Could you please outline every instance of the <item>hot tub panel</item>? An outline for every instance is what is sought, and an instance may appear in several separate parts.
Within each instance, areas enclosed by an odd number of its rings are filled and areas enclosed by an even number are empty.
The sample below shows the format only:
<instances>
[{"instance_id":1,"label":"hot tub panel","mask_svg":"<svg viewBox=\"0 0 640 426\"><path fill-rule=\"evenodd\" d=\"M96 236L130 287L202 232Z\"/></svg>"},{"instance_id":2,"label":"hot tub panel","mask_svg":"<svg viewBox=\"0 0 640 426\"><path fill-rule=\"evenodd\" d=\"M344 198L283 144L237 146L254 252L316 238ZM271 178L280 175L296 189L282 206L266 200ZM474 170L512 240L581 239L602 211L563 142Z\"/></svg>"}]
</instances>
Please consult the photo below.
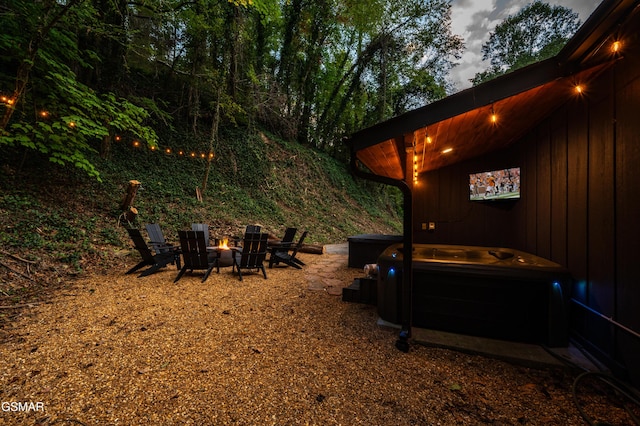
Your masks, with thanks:
<instances>
[{"instance_id":1,"label":"hot tub panel","mask_svg":"<svg viewBox=\"0 0 640 426\"><path fill-rule=\"evenodd\" d=\"M412 322L414 326L485 337L545 344L551 346L566 346L568 340L566 307L568 302L563 290L569 286L568 273L559 265L527 253L508 249L458 246L426 245L415 244L413 257ZM394 323L400 323L400 294L402 279L402 261L401 246L390 246L378 259L379 270L378 287L378 312L383 320ZM501 253L498 257L490 252Z\"/></svg>"}]
</instances>

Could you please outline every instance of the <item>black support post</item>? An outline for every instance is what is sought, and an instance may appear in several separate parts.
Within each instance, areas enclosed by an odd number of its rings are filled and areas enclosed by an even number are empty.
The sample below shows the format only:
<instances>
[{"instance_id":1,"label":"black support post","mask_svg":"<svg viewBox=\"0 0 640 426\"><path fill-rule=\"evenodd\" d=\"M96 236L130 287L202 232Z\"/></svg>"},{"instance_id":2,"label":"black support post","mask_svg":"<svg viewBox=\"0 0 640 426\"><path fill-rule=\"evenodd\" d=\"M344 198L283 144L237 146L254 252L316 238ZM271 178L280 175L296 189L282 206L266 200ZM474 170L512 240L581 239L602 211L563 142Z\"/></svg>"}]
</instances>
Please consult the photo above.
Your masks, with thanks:
<instances>
[{"instance_id":1,"label":"black support post","mask_svg":"<svg viewBox=\"0 0 640 426\"><path fill-rule=\"evenodd\" d=\"M357 176L369 180L397 187L403 192L403 264L401 294L401 330L397 341L396 342L396 347L404 352L408 352L410 348L409 338L411 338L412 316L412 299L413 277L412 259L413 237L413 212L412 191L408 184L404 181L377 175L363 171L359 168L357 163L356 152L352 149L350 162L352 171Z\"/></svg>"}]
</instances>

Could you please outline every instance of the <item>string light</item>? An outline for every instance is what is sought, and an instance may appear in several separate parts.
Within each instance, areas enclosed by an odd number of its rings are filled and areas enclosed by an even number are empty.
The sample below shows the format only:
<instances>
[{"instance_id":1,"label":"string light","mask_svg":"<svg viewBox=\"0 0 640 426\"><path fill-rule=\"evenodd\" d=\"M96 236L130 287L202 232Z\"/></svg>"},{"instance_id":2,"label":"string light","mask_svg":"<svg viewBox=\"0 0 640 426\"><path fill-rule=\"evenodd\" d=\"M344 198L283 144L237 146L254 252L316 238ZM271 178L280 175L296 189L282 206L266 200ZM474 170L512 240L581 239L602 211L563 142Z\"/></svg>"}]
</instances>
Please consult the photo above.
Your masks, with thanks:
<instances>
[{"instance_id":1,"label":"string light","mask_svg":"<svg viewBox=\"0 0 640 426\"><path fill-rule=\"evenodd\" d=\"M206 152L191 152L190 157L195 158L207 159L210 161L215 157L215 153L210 151ZM156 145L152 145L148 147L151 152L161 151L169 155L173 154L174 150L169 147L162 149ZM14 99L6 95L0 95L0 104L4 104L11 107L15 102ZM43 109L36 112L37 116L44 118L51 118L52 116L51 112ZM134 148L141 148L143 144L139 140L135 139L130 142ZM65 119L67 127L74 129L78 127L77 121L66 121ZM120 142L124 139L121 135L115 134L112 139L116 142ZM182 156L186 155L184 150L177 150L176 152L178 156Z\"/></svg>"},{"instance_id":2,"label":"string light","mask_svg":"<svg viewBox=\"0 0 640 426\"><path fill-rule=\"evenodd\" d=\"M413 147L413 183L416 184L418 183L418 157L416 151L416 143L414 138Z\"/></svg>"},{"instance_id":3,"label":"string light","mask_svg":"<svg viewBox=\"0 0 640 426\"><path fill-rule=\"evenodd\" d=\"M147 147L152 152L161 151L168 155L175 153L181 157L186 155L190 158L199 159L211 159L215 158L215 154L212 152L191 152L187 155L184 150L180 150L174 151L172 148L168 147L161 149L154 145ZM134 140L131 145L135 148L140 148L144 145L140 141ZM121 136L115 136L114 139L121 140Z\"/></svg>"},{"instance_id":4,"label":"string light","mask_svg":"<svg viewBox=\"0 0 640 426\"><path fill-rule=\"evenodd\" d=\"M422 159L421 168L425 169L424 168L424 164L426 156L426 148L427 144L431 144L432 142L431 137L428 136L428 133L426 127L425 129L425 139L426 143L423 143Z\"/></svg>"},{"instance_id":5,"label":"string light","mask_svg":"<svg viewBox=\"0 0 640 426\"><path fill-rule=\"evenodd\" d=\"M584 89L582 85L578 84L577 83L574 87L576 93L581 94L583 93Z\"/></svg>"},{"instance_id":6,"label":"string light","mask_svg":"<svg viewBox=\"0 0 640 426\"><path fill-rule=\"evenodd\" d=\"M425 141L427 144L431 144L432 143L432 139L429 135L428 130L429 129L425 128Z\"/></svg>"},{"instance_id":7,"label":"string light","mask_svg":"<svg viewBox=\"0 0 640 426\"><path fill-rule=\"evenodd\" d=\"M453 148L447 148L443 150L442 151L443 154L447 154L453 151Z\"/></svg>"},{"instance_id":8,"label":"string light","mask_svg":"<svg viewBox=\"0 0 640 426\"><path fill-rule=\"evenodd\" d=\"M496 124L497 122L497 114L495 112L493 105L491 107L491 112L490 119L493 124Z\"/></svg>"},{"instance_id":9,"label":"string light","mask_svg":"<svg viewBox=\"0 0 640 426\"><path fill-rule=\"evenodd\" d=\"M614 41L612 44L611 49L613 53L618 53L622 46L622 43L619 41Z\"/></svg>"}]
</instances>

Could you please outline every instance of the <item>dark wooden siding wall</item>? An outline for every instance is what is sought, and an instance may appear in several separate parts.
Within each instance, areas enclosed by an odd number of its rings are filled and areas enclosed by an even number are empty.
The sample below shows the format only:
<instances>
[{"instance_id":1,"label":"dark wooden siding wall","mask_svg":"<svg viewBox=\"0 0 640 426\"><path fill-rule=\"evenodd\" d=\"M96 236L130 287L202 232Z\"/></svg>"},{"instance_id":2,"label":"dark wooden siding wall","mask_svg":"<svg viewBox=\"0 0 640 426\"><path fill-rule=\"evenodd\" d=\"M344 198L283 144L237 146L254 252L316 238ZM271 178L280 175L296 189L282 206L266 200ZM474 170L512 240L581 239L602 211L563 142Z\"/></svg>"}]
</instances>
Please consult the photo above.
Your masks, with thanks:
<instances>
[{"instance_id":1,"label":"dark wooden siding wall","mask_svg":"<svg viewBox=\"0 0 640 426\"><path fill-rule=\"evenodd\" d=\"M584 97L572 99L540 123L527 135L507 149L423 175L414 190L414 242L510 247L527 251L555 261L569 268L575 280L572 298L589 308L572 303L572 329L589 349L622 374L629 374L634 383L640 383L640 342L634 334L640 331L640 180L640 55L637 50L627 55L590 84ZM521 199L514 202L477 203L468 200L468 173L521 166ZM591 309L629 328L630 332L595 314ZM422 223L436 222L436 231L423 231Z\"/></svg>"}]
</instances>

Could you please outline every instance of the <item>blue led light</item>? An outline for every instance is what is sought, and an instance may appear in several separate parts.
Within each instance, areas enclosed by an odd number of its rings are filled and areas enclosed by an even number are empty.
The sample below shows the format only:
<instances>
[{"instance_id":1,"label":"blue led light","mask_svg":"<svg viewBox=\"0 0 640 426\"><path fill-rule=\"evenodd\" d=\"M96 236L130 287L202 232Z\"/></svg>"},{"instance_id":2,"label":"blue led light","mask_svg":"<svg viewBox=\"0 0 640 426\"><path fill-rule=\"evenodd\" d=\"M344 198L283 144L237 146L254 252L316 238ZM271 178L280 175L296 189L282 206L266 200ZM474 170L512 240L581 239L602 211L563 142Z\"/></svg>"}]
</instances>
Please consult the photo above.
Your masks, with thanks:
<instances>
[{"instance_id":1,"label":"blue led light","mask_svg":"<svg viewBox=\"0 0 640 426\"><path fill-rule=\"evenodd\" d=\"M586 301L587 297L587 295L588 285L586 281L582 280L575 283L573 287L572 293L574 298L581 301Z\"/></svg>"}]
</instances>

